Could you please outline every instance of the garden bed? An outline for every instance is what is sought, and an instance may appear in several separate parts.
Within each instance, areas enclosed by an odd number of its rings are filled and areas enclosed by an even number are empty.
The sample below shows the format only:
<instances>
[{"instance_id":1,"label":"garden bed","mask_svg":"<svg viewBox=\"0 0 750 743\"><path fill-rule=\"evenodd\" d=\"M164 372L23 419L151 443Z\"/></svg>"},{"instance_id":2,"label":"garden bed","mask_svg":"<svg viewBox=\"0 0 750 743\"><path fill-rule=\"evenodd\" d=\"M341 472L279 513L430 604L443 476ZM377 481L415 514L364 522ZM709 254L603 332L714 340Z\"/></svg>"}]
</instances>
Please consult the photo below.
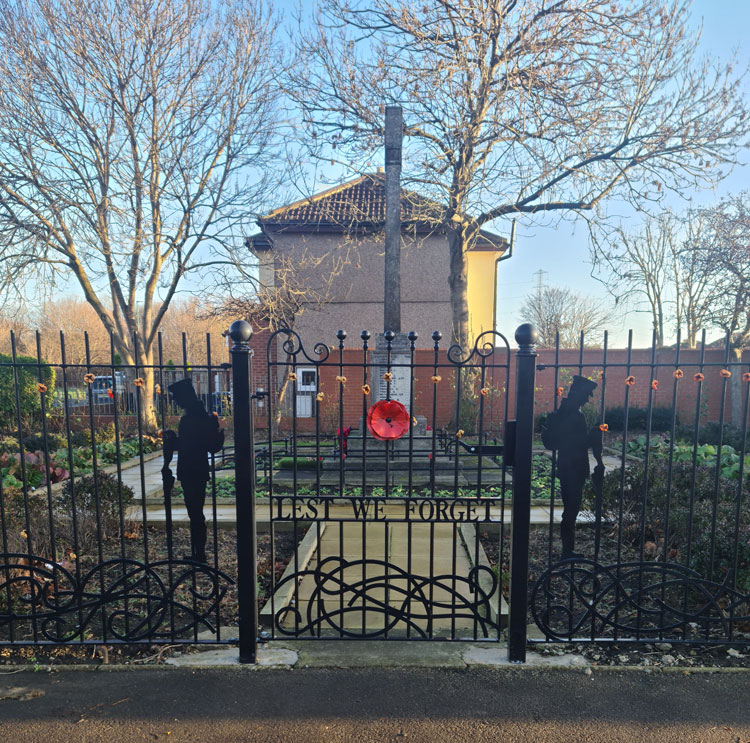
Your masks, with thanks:
<instances>
[{"instance_id":1,"label":"garden bed","mask_svg":"<svg viewBox=\"0 0 750 743\"><path fill-rule=\"evenodd\" d=\"M93 660L117 662L142 662L159 660L170 655L151 644L127 645L109 642L107 651L100 650L104 645L93 645L94 636L88 636L86 645L72 643L64 645L8 646L0 647L0 664L27 663L34 664L77 663L89 663ZM274 536L274 565L271 564L270 534L258 534L258 608L262 608L269 598L273 572L278 580L295 552L298 542L304 538L307 529L299 528L296 533L279 531ZM219 570L235 581L237 572L236 536L234 531L218 530L215 545L210 524L207 549L209 566L213 566L215 554ZM238 604L237 587L235 583L228 586L219 608L219 619L222 629L222 639L237 636L231 628L237 625ZM164 529L148 528L146 532L149 558L151 562L167 559L167 535ZM144 534L137 524L124 540L124 557L140 561L144 559ZM190 534L188 528L175 528L172 532L172 552L176 560L190 552ZM14 624L14 638L17 642L30 641L33 637L31 622L19 621ZM94 553L77 555L78 566L82 574L99 564L98 555ZM122 556L121 542L118 538L105 541L103 545L104 559ZM187 603L191 601L189 581L174 598ZM170 645L186 652L185 640L189 641L193 636L190 632L181 644ZM209 618L216 624L217 617L215 611ZM7 629L3 634L3 640L7 640Z\"/></svg>"}]
</instances>

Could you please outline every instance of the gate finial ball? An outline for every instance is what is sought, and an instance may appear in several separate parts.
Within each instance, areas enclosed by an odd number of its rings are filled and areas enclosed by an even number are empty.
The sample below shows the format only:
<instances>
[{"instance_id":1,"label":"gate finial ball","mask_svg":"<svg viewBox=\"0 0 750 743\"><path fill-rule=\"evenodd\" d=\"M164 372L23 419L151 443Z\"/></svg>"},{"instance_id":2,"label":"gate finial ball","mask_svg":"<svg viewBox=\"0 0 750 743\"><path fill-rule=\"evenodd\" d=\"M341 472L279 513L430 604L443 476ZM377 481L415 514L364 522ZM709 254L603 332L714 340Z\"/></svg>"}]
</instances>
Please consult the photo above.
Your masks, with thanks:
<instances>
[{"instance_id":1,"label":"gate finial ball","mask_svg":"<svg viewBox=\"0 0 750 743\"><path fill-rule=\"evenodd\" d=\"M519 346L524 347L533 346L538 339L538 333L535 327L530 323L523 323L515 330L515 339Z\"/></svg>"},{"instance_id":2,"label":"gate finial ball","mask_svg":"<svg viewBox=\"0 0 750 743\"><path fill-rule=\"evenodd\" d=\"M253 333L251 325L247 322L243 320L238 320L233 322L228 331L230 337L235 344L236 345L247 343L251 338Z\"/></svg>"}]
</instances>

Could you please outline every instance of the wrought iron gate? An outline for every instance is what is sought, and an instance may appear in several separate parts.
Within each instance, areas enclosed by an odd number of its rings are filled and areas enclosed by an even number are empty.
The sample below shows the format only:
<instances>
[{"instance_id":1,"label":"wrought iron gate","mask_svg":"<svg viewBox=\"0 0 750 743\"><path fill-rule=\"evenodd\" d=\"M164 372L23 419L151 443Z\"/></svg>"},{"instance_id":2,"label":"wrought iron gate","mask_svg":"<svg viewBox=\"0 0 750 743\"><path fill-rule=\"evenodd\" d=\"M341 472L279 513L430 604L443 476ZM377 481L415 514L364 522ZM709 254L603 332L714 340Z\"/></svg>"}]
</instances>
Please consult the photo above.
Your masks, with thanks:
<instances>
[{"instance_id":1,"label":"wrought iron gate","mask_svg":"<svg viewBox=\"0 0 750 743\"><path fill-rule=\"evenodd\" d=\"M508 423L510 352L505 337L485 332L467 354L457 347L440 348L441 334L433 334L431 348L418 350L416 333L400 338L388 332L371 344L368 332L350 346L341 330L334 350L318 343L310 353L295 332L283 329L269 338L263 384L268 442L255 446L255 453L268 462L267 475L257 486L260 515L265 507L274 551L277 544L291 540L295 552L282 574L274 575L260 620L269 636L302 638L497 639L508 615L500 584L508 561L508 546L503 527L508 522L510 478L499 440ZM311 407L300 410L298 389L315 383ZM273 440L273 429L283 424L292 433L283 448ZM379 409L391 412L375 421ZM492 549L492 565L484 547Z\"/></svg>"},{"instance_id":2,"label":"wrought iron gate","mask_svg":"<svg viewBox=\"0 0 750 743\"><path fill-rule=\"evenodd\" d=\"M529 642L666 642L750 644L750 456L746 442L750 401L750 358L734 356L730 346L639 350L590 348L535 350L533 327L519 327L515 353L501 335L485 333L470 350L442 346L439 332L426 344L415 336L362 335L353 343L340 331L335 345L307 348L290 329L272 335L252 376L249 325L240 321L231 327L231 364L212 361L211 345L191 360L183 338L181 363L164 362L161 345L150 368L121 364L112 346L106 363L86 349L82 359L71 364L61 337L58 360L43 359L39 336L34 355L21 356L12 337L10 356L0 357L4 429L0 449L0 645L240 642L240 660L254 662L258 637L497 640L507 625L510 660L525 660L528 625L536 626ZM209 523L206 563L190 551L186 496L163 469L161 441L145 434L145 410L153 404L161 429L176 428L180 413L167 400L167 386L190 375L198 397L233 434L222 453L212 455L205 510ZM565 464L571 446L539 440L540 425L548 435L556 419L544 417L564 408L586 426L585 457L597 459L591 429L601 438L602 469L580 482L580 509ZM572 507L577 552L561 555L560 515ZM593 392L593 402L574 401L576 387ZM236 533L218 526L236 522Z\"/></svg>"}]
</instances>

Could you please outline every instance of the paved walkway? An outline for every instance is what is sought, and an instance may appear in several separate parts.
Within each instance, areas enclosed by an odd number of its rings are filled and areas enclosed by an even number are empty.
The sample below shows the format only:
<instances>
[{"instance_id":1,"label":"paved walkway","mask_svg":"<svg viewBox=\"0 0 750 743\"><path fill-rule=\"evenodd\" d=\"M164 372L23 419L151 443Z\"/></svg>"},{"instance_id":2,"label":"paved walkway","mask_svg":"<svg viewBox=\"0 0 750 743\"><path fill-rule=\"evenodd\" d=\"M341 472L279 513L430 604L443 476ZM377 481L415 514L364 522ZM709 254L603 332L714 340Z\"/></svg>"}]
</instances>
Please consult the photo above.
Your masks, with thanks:
<instances>
[{"instance_id":1,"label":"paved walkway","mask_svg":"<svg viewBox=\"0 0 750 743\"><path fill-rule=\"evenodd\" d=\"M477 545L475 525L417 523L339 522L325 525L318 540L315 526L311 527L315 548L308 563L302 563L304 544L298 552L298 571L302 571L302 580L280 599L298 610L287 612L282 627L306 635L350 633L356 635L430 637L481 637L488 633L496 637L498 630L483 630L481 619L497 622L498 592L489 607L481 606L476 614L474 608L478 597L469 578L478 547L481 564L487 564L483 550ZM480 584L487 592L491 592L492 580L488 574L481 576ZM274 607L277 612L284 607L282 603Z\"/></svg>"}]
</instances>

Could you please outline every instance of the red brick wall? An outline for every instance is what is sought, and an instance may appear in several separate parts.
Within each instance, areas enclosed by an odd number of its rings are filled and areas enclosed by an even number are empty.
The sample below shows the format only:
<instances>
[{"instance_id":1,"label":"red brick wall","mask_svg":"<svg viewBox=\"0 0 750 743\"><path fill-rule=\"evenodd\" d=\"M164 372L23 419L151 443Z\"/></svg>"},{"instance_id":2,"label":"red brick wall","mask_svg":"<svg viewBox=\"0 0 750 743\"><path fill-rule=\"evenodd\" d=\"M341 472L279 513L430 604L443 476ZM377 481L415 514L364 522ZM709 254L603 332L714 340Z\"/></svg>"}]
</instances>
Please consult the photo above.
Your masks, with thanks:
<instances>
[{"instance_id":1,"label":"red brick wall","mask_svg":"<svg viewBox=\"0 0 750 743\"><path fill-rule=\"evenodd\" d=\"M538 414L553 409L557 385L562 386L565 395L572 376L580 373L598 380L600 386L592 401L598 405L604 387L606 408L624 405L627 390L629 407L645 407L649 404L670 408L675 394L678 413L684 423L691 423L696 413L698 385L693 376L701 370L701 352L681 350L678 361L675 350L657 351L653 356L650 349L632 350L629 367L627 349L608 350L606 361L606 378L602 381L599 374L605 367L602 349L584 351L582 359L577 350L561 350L557 358L559 372L555 383L555 350L543 349L538 352L537 364L547 366L536 373L536 406ZM455 367L448 362L445 349L439 352L438 370L441 380L437 385L432 382L434 353L430 348L415 352L415 413L426 417L429 424L440 428L449 425L455 400ZM720 420L722 393L724 397L725 420L729 422L733 389L732 380L725 380L719 373L726 365L736 376L750 370L750 352L745 352L742 366L733 363L725 364L725 352L721 349L706 349L703 359L702 372L705 376L699 408L702 422ZM484 430L501 428L505 413L506 387L509 386L509 419L514 416L515 350L511 350L508 369L505 350L499 349L487 361L485 386L491 391L484 399ZM347 380L342 390L344 426L357 426L363 414L362 350L348 349L343 352L343 374ZM320 388L325 396L321 406L321 431L333 432L338 425L339 384L335 379L339 374L338 351L334 351L320 370ZM302 433L315 431L315 418L298 418L297 430ZM256 356L256 376L265 373L265 350ZM291 419L283 418L281 430L291 430ZM629 374L635 377L635 384L629 387L624 383ZM672 375L677 367L685 375L679 381ZM654 379L660 382L657 391L650 389ZM747 382L741 382L742 395L747 391ZM433 415L433 388L436 396L434 420ZM371 394L366 403L371 405L375 398ZM477 384L474 397L479 400ZM376 383L370 377L371 388Z\"/></svg>"}]
</instances>

